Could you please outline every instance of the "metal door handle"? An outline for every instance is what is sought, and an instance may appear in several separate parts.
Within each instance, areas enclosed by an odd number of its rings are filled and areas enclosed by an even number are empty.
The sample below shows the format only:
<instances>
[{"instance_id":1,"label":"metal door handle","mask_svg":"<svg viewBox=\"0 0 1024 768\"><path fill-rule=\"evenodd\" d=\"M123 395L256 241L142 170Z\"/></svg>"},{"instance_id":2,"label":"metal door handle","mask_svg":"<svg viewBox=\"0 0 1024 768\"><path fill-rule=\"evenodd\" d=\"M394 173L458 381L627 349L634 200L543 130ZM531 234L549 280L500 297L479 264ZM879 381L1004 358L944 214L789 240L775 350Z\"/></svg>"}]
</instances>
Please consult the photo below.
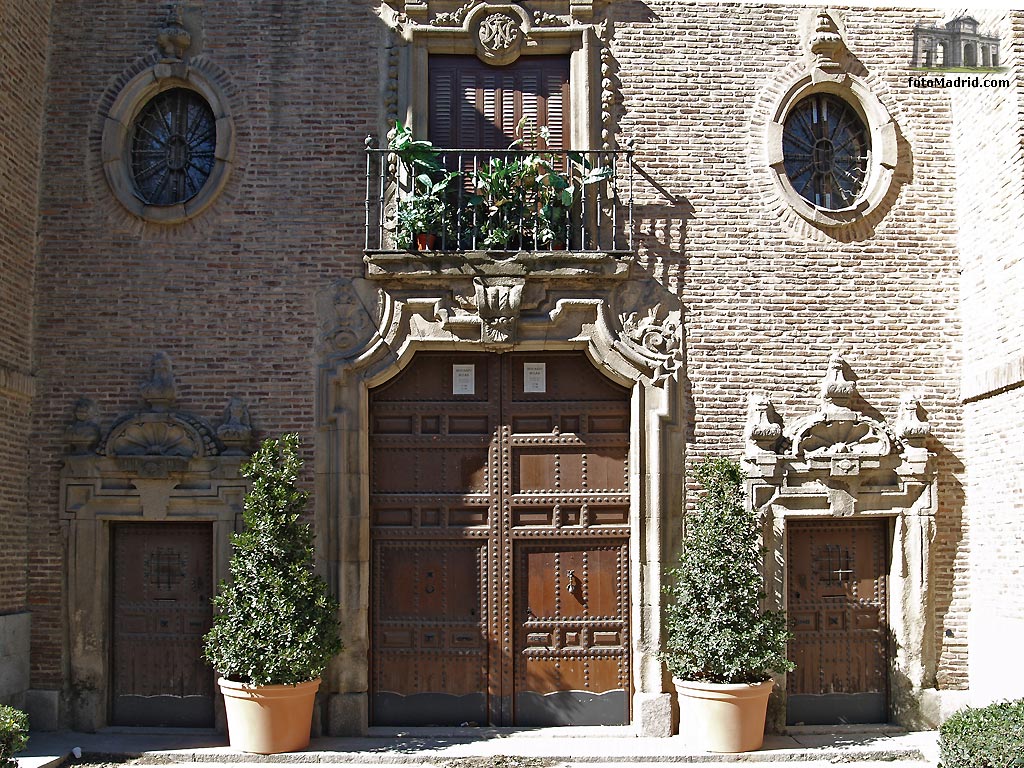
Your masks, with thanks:
<instances>
[{"instance_id":1,"label":"metal door handle","mask_svg":"<svg viewBox=\"0 0 1024 768\"><path fill-rule=\"evenodd\" d=\"M580 587L580 583L575 574L575 570L569 570L567 573L567 578L566 591L573 594Z\"/></svg>"}]
</instances>

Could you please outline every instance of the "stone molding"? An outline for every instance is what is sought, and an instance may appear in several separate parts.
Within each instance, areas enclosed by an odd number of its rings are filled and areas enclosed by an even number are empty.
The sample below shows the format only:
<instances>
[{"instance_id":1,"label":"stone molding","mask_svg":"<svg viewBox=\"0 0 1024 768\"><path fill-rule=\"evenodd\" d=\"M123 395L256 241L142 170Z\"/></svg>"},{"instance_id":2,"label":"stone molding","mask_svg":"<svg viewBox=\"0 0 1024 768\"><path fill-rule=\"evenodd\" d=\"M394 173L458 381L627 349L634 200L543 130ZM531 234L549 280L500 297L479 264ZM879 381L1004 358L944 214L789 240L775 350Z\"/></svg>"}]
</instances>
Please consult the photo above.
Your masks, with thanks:
<instances>
[{"instance_id":1,"label":"stone molding","mask_svg":"<svg viewBox=\"0 0 1024 768\"><path fill-rule=\"evenodd\" d=\"M14 399L30 400L35 396L37 380L35 376L14 369L4 365L0 365L0 395Z\"/></svg>"},{"instance_id":2,"label":"stone molding","mask_svg":"<svg viewBox=\"0 0 1024 768\"><path fill-rule=\"evenodd\" d=\"M634 681L633 720L649 735L671 735L670 699L657 650L660 646L661 568L678 545L683 493L682 461L685 443L682 390L677 377L682 356L681 312L654 281L624 281L622 275L485 275L454 274L426 279L343 279L319 292L316 302L320 318L316 461L316 529L323 533L321 552L333 586L341 598L344 650L325 674L330 734L364 734L367 727L370 581L369 474L367 433L369 389L394 377L419 350L584 350L596 368L613 380L632 389L631 452L631 628Z\"/></svg>"},{"instance_id":3,"label":"stone molding","mask_svg":"<svg viewBox=\"0 0 1024 768\"><path fill-rule=\"evenodd\" d=\"M966 365L961 386L961 399L965 404L1001 394L1024 385L1024 354L1010 356L1001 363L987 366L972 364Z\"/></svg>"},{"instance_id":4,"label":"stone molding","mask_svg":"<svg viewBox=\"0 0 1024 768\"><path fill-rule=\"evenodd\" d=\"M240 528L242 504L247 485L239 470L252 446L251 420L242 401L234 397L225 408L222 423L217 427L199 416L176 409L176 383L169 356L158 352L153 358L151 374L138 390L147 407L115 419L108 428L101 428L95 402L82 398L75 404L73 418L64 435L70 449L60 475L60 516L67 547L67 605L70 636L68 687L65 696L72 727L90 732L107 725L110 681L111 564L111 526L116 523L173 521L212 523L214 544L213 561L215 582L227 578L231 534Z\"/></svg>"},{"instance_id":5,"label":"stone molding","mask_svg":"<svg viewBox=\"0 0 1024 768\"><path fill-rule=\"evenodd\" d=\"M222 71L204 58L188 56L192 37L183 24L180 7L175 7L161 25L156 36L157 45L161 52L147 60L141 70L134 74L118 90L103 115L101 154L104 176L113 195L128 212L148 222L159 224L177 224L193 218L211 205L226 185L234 163L235 141L234 123L226 96L230 89ZM130 168L132 135L135 121L142 110L157 94L174 88L184 88L196 92L206 101L214 115L216 132L214 166L204 185L193 198L173 205L153 205L144 203L137 195Z\"/></svg>"},{"instance_id":6,"label":"stone molding","mask_svg":"<svg viewBox=\"0 0 1024 768\"><path fill-rule=\"evenodd\" d=\"M845 26L839 13L825 9L810 9L804 12L801 24L802 57L776 76L772 84L770 102L764 105L765 115L758 117L761 149L757 152L770 174L773 194L783 207L814 227L829 231L850 228L881 210L890 198L894 182L894 172L900 159L897 125L886 107L878 97L868 74L847 47ZM854 109L866 126L870 137L869 167L863 188L852 205L839 209L829 209L814 205L794 189L785 171L783 151L783 129L786 118L800 101L814 93L827 93L837 96Z\"/></svg>"},{"instance_id":7,"label":"stone molding","mask_svg":"<svg viewBox=\"0 0 1024 768\"><path fill-rule=\"evenodd\" d=\"M891 564L889 575L889 627L895 640L889 684L892 720L907 726L928 725L920 707L924 690L934 686L935 666L931 572L931 546L936 530L935 455L926 448L931 433L917 393L904 393L894 424L872 418L853 408L858 399L856 377L840 353L832 354L820 388L818 409L786 426L767 392L751 393L745 436L746 449L743 460L749 505L762 517L765 552L765 568L769 605L786 608L786 521L803 518L830 519L884 516L893 520Z\"/></svg>"},{"instance_id":8,"label":"stone molding","mask_svg":"<svg viewBox=\"0 0 1024 768\"><path fill-rule=\"evenodd\" d=\"M514 62L521 55L568 55L570 62L570 146L581 150L613 146L612 125L617 94L612 91L611 61L604 62L608 77L602 75L602 50L609 44L602 41L607 26L597 24L597 3L592 0L550 3L551 11L537 10L531 13L518 4L471 0L455 10L437 11L429 0L407 0L403 3L381 0L374 11L393 33L397 43L389 52L385 82L381 85L387 103L385 110L387 120L400 120L421 133L428 120L428 70L430 53L475 55L487 63L498 66ZM391 125L380 126L379 135L385 135Z\"/></svg>"}]
</instances>

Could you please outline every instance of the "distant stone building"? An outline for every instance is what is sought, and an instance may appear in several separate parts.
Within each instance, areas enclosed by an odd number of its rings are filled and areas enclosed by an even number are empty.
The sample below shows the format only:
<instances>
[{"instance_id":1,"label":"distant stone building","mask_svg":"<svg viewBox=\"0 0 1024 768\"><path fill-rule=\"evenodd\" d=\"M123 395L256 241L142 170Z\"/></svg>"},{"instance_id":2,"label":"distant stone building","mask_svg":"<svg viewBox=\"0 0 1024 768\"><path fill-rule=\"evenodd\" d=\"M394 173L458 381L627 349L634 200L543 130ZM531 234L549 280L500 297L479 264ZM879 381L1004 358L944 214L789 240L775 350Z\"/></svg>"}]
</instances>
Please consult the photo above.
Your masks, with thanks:
<instances>
[{"instance_id":1,"label":"distant stone building","mask_svg":"<svg viewBox=\"0 0 1024 768\"><path fill-rule=\"evenodd\" d=\"M978 21L971 16L961 15L947 22L941 27L937 26L914 26L914 49L912 67L936 68L945 67L999 67L1001 63L999 52L1000 41L998 37L983 35L978 32Z\"/></svg>"},{"instance_id":2,"label":"distant stone building","mask_svg":"<svg viewBox=\"0 0 1024 768\"><path fill-rule=\"evenodd\" d=\"M6 0L0 71L0 699L28 707L36 728L223 724L212 672L199 658L214 583L223 578L246 487L238 469L260 438L294 430L302 435L320 569L341 601L345 649L325 673L317 729L335 734L364 732L368 725L632 723L644 734L671 734L673 687L659 658L662 583L680 548L695 462L723 454L743 463L747 501L763 521L767 601L789 611L797 670L778 679L772 723L889 721L931 727L961 704L1024 695L1024 587L1019 578L1024 552L1024 312L1022 112L1024 11L974 11L956 21L957 61L997 62L1002 40L1008 84L946 93L907 82L915 19L939 25L941 11L619 0L291 0L287 3ZM398 122L445 152L413 171L389 143Z\"/></svg>"}]
</instances>

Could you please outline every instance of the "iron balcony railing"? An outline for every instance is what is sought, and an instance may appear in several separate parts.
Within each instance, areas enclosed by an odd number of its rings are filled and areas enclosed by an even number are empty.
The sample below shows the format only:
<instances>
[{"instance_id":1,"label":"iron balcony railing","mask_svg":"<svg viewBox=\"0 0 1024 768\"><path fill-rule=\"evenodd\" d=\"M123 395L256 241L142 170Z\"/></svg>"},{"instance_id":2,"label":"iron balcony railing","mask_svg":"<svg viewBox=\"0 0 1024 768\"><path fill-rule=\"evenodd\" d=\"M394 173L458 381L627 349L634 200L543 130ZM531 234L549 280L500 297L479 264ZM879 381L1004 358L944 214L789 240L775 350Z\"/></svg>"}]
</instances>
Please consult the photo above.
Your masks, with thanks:
<instances>
[{"instance_id":1,"label":"iron balcony railing","mask_svg":"<svg viewBox=\"0 0 1024 768\"><path fill-rule=\"evenodd\" d=\"M424 251L442 252L481 251L513 253L523 251L562 251L622 254L633 253L633 150L544 150L436 149L432 154L432 168L417 167L392 150L375 148L367 139L365 218L366 229L365 248L367 255Z\"/></svg>"}]
</instances>

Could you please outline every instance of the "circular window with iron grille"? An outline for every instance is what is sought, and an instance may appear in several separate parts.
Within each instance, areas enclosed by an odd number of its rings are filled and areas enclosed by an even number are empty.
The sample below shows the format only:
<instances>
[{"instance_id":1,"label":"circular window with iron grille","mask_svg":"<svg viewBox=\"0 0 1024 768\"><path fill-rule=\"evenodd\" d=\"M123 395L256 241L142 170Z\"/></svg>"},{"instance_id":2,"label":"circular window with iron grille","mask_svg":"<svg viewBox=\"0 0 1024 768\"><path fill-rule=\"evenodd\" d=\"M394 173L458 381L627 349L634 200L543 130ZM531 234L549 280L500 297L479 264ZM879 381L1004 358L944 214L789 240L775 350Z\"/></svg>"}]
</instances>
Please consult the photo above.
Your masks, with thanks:
<instances>
[{"instance_id":1,"label":"circular window with iron grille","mask_svg":"<svg viewBox=\"0 0 1024 768\"><path fill-rule=\"evenodd\" d=\"M161 60L141 70L117 91L104 115L101 149L105 177L114 196L127 211L146 221L159 224L177 224L196 216L209 207L224 188L233 164L234 148L234 126L225 96L226 74L204 59L190 59L188 64Z\"/></svg>"},{"instance_id":2,"label":"circular window with iron grille","mask_svg":"<svg viewBox=\"0 0 1024 768\"><path fill-rule=\"evenodd\" d=\"M195 197L207 182L214 168L216 136L215 117L210 107L200 94L185 88L174 88L158 94L145 105L134 122L131 152L131 173L137 195L146 205L171 205L187 201Z\"/></svg>"},{"instance_id":3,"label":"circular window with iron grille","mask_svg":"<svg viewBox=\"0 0 1024 768\"><path fill-rule=\"evenodd\" d=\"M813 93L795 105L784 120L782 140L785 172L795 192L815 206L830 210L840 210L853 205L864 188L869 163L870 139L865 123L849 104L836 96L828 93Z\"/></svg>"}]
</instances>

